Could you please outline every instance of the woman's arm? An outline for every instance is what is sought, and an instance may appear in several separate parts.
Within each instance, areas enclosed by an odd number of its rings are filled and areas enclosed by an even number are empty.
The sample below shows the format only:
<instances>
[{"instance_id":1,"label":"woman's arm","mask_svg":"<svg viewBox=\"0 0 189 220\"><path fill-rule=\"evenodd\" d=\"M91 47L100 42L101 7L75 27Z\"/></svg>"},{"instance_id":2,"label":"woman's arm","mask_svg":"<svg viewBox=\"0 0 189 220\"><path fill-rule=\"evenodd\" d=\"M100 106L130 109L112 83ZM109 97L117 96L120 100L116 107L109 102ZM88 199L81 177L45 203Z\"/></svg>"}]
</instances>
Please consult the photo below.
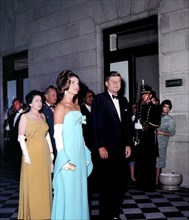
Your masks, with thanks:
<instances>
[{"instance_id":1,"label":"woman's arm","mask_svg":"<svg viewBox=\"0 0 189 220\"><path fill-rule=\"evenodd\" d=\"M170 133L169 132L165 132L160 130L157 130L157 135L170 136Z\"/></svg>"},{"instance_id":2,"label":"woman's arm","mask_svg":"<svg viewBox=\"0 0 189 220\"><path fill-rule=\"evenodd\" d=\"M55 109L54 116L54 135L56 146L58 152L62 149L63 149L64 144L63 143L63 138L62 134L63 130L63 123L65 112L65 108L63 104L59 103L56 107Z\"/></svg>"},{"instance_id":3,"label":"woman's arm","mask_svg":"<svg viewBox=\"0 0 189 220\"><path fill-rule=\"evenodd\" d=\"M27 119L25 115L23 114L20 119L19 126L18 139L18 143L19 141L24 157L24 159L25 163L30 164L31 164L31 162L27 147L25 140L26 138L25 134L27 122Z\"/></svg>"}]
</instances>

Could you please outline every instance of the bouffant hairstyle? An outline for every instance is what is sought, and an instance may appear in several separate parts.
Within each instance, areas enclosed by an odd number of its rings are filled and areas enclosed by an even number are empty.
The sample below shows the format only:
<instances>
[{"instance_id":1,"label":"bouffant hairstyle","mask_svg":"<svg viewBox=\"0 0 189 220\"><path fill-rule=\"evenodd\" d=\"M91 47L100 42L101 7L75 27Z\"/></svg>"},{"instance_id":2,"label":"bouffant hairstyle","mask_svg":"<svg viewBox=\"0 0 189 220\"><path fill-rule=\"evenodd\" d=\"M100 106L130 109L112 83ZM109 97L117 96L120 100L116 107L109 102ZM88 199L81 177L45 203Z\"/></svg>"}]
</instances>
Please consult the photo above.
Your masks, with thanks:
<instances>
[{"instance_id":1,"label":"bouffant hairstyle","mask_svg":"<svg viewBox=\"0 0 189 220\"><path fill-rule=\"evenodd\" d=\"M75 73L70 70L65 70L61 72L58 76L56 82L58 94L59 94L60 98L63 98L64 95L66 90L68 90L71 82L71 78L74 77L78 78L79 81L79 78Z\"/></svg>"},{"instance_id":2,"label":"bouffant hairstyle","mask_svg":"<svg viewBox=\"0 0 189 220\"><path fill-rule=\"evenodd\" d=\"M33 90L27 94L26 97L25 96L27 106L30 108L30 104L31 104L35 96L40 96L42 99L42 93L40 91L36 90Z\"/></svg>"},{"instance_id":3,"label":"bouffant hairstyle","mask_svg":"<svg viewBox=\"0 0 189 220\"><path fill-rule=\"evenodd\" d=\"M172 102L168 99L167 99L161 102L161 110L166 103L167 106L168 104L171 111L172 107Z\"/></svg>"}]
</instances>

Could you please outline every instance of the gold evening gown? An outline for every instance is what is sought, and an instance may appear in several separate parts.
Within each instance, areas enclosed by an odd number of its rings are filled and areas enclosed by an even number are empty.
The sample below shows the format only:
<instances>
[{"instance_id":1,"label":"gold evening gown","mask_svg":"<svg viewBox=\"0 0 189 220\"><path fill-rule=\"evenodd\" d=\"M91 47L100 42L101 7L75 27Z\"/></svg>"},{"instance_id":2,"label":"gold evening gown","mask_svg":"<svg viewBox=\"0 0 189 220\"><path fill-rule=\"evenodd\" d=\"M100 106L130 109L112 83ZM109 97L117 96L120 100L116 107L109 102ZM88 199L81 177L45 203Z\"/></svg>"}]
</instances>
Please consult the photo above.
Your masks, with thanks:
<instances>
[{"instance_id":1,"label":"gold evening gown","mask_svg":"<svg viewBox=\"0 0 189 220\"><path fill-rule=\"evenodd\" d=\"M19 203L18 219L31 220L37 219L39 220L46 219L50 219L51 214L52 198L51 174L51 170L50 168L51 164L49 147L46 139L46 135L48 131L48 126L45 120L41 119L37 120L32 120L27 117L26 134L26 143L31 161L31 164L26 164L22 154L22 163L20 180Z\"/></svg>"}]
</instances>

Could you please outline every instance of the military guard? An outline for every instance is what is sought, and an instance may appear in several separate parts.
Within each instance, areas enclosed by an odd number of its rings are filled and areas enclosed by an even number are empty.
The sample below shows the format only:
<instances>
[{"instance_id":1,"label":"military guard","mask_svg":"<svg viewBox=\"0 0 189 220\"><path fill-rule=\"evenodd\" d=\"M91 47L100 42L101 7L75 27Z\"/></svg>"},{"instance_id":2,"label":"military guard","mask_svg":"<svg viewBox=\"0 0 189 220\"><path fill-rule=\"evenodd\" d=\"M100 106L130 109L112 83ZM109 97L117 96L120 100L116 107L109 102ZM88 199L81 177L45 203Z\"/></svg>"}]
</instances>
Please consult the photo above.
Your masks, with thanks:
<instances>
[{"instance_id":1,"label":"military guard","mask_svg":"<svg viewBox=\"0 0 189 220\"><path fill-rule=\"evenodd\" d=\"M138 116L141 126L142 124L142 129L139 130L138 133L139 142L136 153L136 174L137 186L142 189L145 190L152 190L155 188L156 166L156 158L158 155L158 149L156 135L156 130L160 125L161 118L161 114L160 109L158 105L154 105L151 101L152 93L152 89L150 86L146 85L142 87L141 95L141 99L138 104L139 105L138 112Z\"/></svg>"}]
</instances>

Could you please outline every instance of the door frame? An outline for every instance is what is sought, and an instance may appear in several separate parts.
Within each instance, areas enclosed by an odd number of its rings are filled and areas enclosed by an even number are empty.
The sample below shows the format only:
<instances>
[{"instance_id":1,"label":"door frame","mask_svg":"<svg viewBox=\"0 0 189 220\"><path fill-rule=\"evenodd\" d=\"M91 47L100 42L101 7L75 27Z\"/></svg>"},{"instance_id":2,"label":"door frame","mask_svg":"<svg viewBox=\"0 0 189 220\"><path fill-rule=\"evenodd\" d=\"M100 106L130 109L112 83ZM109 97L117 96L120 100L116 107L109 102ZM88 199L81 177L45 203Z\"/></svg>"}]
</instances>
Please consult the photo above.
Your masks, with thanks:
<instances>
[{"instance_id":1,"label":"door frame","mask_svg":"<svg viewBox=\"0 0 189 220\"><path fill-rule=\"evenodd\" d=\"M6 109L8 106L7 98L8 100L7 93L7 82L12 80L16 80L16 98L21 99L19 100L24 101L23 98L23 80L27 78L28 78L28 68L24 66L24 68L23 69L15 70L15 61L20 59L27 58L28 56L27 50L22 52L13 54L6 56L3 57L3 105Z\"/></svg>"},{"instance_id":2,"label":"door frame","mask_svg":"<svg viewBox=\"0 0 189 220\"><path fill-rule=\"evenodd\" d=\"M118 34L118 35L126 33L138 33L136 29L143 30L149 30L152 28L154 28L158 30L158 23L157 16L151 16L151 17L136 21L121 25L114 27L108 28L103 30L104 62L104 80L109 70L110 72L110 64L115 62L126 61L127 59L128 63L129 75L128 74L129 84L129 99L131 102L135 102L138 94L139 93L138 89L138 85L136 77L136 58L139 57L153 55L158 55L158 39L157 42L153 42L142 45L127 48L123 49L116 48L116 50L110 51L110 35L114 34ZM118 42L115 43L118 44Z\"/></svg>"}]
</instances>

